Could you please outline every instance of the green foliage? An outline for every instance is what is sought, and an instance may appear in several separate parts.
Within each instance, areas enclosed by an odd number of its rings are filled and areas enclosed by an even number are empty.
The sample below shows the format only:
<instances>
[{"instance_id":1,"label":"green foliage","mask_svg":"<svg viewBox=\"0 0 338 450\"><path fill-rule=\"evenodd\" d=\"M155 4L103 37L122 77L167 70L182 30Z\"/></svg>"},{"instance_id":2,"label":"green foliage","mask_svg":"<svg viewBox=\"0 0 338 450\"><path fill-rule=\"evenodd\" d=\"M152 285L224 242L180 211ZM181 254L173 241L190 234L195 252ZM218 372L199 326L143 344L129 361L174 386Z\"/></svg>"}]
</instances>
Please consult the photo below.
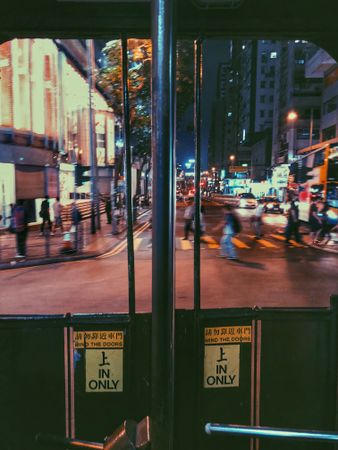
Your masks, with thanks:
<instances>
[{"instance_id":1,"label":"green foliage","mask_svg":"<svg viewBox=\"0 0 338 450\"><path fill-rule=\"evenodd\" d=\"M151 65L152 49L150 40L140 39L128 39L128 79L131 128L131 143L134 149L134 157L143 158L150 155L151 151ZM121 119L123 115L122 88L121 45L121 40L114 40L107 43L102 51L105 61L105 66L97 73L97 81L109 98L109 102L116 116ZM177 86L177 115L178 119L183 115L187 107L193 100L193 52L192 43L187 41L179 41L177 48L178 59L176 80Z\"/></svg>"}]
</instances>

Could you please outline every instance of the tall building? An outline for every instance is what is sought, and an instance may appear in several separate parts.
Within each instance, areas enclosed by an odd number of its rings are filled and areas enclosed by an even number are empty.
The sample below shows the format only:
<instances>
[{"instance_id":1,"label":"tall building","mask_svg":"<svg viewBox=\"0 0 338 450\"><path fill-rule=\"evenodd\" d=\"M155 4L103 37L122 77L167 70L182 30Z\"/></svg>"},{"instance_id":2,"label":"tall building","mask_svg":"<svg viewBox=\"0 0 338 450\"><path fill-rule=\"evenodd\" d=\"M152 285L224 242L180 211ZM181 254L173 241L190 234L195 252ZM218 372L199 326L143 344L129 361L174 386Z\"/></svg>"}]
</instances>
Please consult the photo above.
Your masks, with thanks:
<instances>
[{"instance_id":1,"label":"tall building","mask_svg":"<svg viewBox=\"0 0 338 450\"><path fill-rule=\"evenodd\" d=\"M313 44L299 40L293 41L279 41L277 52L281 55L277 60L276 75L275 80L276 84L275 95L273 133L272 139L273 151L273 165L289 163L295 159L298 149L319 142L320 110L322 84L320 79L316 77L306 77L305 70L306 61L319 49ZM290 116L290 112L296 113Z\"/></svg>"},{"instance_id":2,"label":"tall building","mask_svg":"<svg viewBox=\"0 0 338 450\"><path fill-rule=\"evenodd\" d=\"M275 87L275 79L276 65L278 60L277 41L267 40L243 40L239 49L240 95L240 114L239 118L240 134L240 143L250 143L255 140L254 134L261 132L272 127L273 119L273 110Z\"/></svg>"},{"instance_id":3,"label":"tall building","mask_svg":"<svg viewBox=\"0 0 338 450\"><path fill-rule=\"evenodd\" d=\"M321 141L329 140L338 137L338 64L329 54L322 49L318 49L316 53L307 61L305 69L306 78L319 78L322 83L321 112L320 129Z\"/></svg>"},{"instance_id":4,"label":"tall building","mask_svg":"<svg viewBox=\"0 0 338 450\"><path fill-rule=\"evenodd\" d=\"M0 174L1 206L4 217L9 216L9 204L14 203L19 199L25 200L32 221L36 220L40 200L47 194L52 197L60 196L63 205L72 201L74 190L74 163L81 163L86 166L90 164L89 111L89 92L87 78L87 64L85 43L79 40L23 39L15 39L0 45ZM92 106L95 127L93 131L98 167L104 169L114 164L115 148L115 118L104 97L98 89L94 88L92 92Z\"/></svg>"}]
</instances>

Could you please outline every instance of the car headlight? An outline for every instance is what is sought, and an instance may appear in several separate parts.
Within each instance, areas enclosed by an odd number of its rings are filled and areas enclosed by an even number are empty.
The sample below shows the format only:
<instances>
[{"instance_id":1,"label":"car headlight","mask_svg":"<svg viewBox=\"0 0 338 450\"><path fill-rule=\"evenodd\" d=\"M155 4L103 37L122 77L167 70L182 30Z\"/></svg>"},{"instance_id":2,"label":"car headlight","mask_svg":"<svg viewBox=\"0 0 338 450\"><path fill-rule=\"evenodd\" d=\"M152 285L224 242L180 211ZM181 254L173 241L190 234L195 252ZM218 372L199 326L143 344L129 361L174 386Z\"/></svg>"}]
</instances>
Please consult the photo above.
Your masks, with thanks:
<instances>
[{"instance_id":1,"label":"car headlight","mask_svg":"<svg viewBox=\"0 0 338 450\"><path fill-rule=\"evenodd\" d=\"M274 204L273 206L273 203L268 203L267 206L269 208L273 208Z\"/></svg>"}]
</instances>

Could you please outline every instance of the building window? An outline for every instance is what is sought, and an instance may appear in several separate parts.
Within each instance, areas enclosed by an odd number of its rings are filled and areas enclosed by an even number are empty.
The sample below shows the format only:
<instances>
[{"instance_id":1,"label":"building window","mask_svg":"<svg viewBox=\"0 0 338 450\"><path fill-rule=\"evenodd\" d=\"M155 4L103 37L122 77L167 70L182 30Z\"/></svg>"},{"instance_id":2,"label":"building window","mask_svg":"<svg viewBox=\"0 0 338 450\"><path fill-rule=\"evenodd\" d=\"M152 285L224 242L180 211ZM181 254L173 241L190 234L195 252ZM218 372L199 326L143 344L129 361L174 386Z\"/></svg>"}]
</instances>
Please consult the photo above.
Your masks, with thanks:
<instances>
[{"instance_id":1,"label":"building window","mask_svg":"<svg viewBox=\"0 0 338 450\"><path fill-rule=\"evenodd\" d=\"M260 82L260 86L261 88L265 88L266 87L266 83L264 80Z\"/></svg>"},{"instance_id":2,"label":"building window","mask_svg":"<svg viewBox=\"0 0 338 450\"><path fill-rule=\"evenodd\" d=\"M273 95L270 95L269 98L269 102L272 103L273 103L273 99L274 99Z\"/></svg>"},{"instance_id":3,"label":"building window","mask_svg":"<svg viewBox=\"0 0 338 450\"><path fill-rule=\"evenodd\" d=\"M273 116L273 110L269 110L269 118L272 118Z\"/></svg>"},{"instance_id":4,"label":"building window","mask_svg":"<svg viewBox=\"0 0 338 450\"><path fill-rule=\"evenodd\" d=\"M274 80L270 80L269 85L270 88L274 88Z\"/></svg>"},{"instance_id":5,"label":"building window","mask_svg":"<svg viewBox=\"0 0 338 450\"><path fill-rule=\"evenodd\" d=\"M336 136L336 125L332 125L334 126L331 126L322 130L322 140L324 141L335 138Z\"/></svg>"},{"instance_id":6,"label":"building window","mask_svg":"<svg viewBox=\"0 0 338 450\"><path fill-rule=\"evenodd\" d=\"M260 98L260 103L265 103L265 95L261 95Z\"/></svg>"},{"instance_id":7,"label":"building window","mask_svg":"<svg viewBox=\"0 0 338 450\"><path fill-rule=\"evenodd\" d=\"M277 57L277 52L273 51L275 52L270 52L270 59L276 59Z\"/></svg>"},{"instance_id":8,"label":"building window","mask_svg":"<svg viewBox=\"0 0 338 450\"><path fill-rule=\"evenodd\" d=\"M331 112L336 110L337 109L338 97L336 96L325 102L323 108L324 114L327 114Z\"/></svg>"},{"instance_id":9,"label":"building window","mask_svg":"<svg viewBox=\"0 0 338 450\"><path fill-rule=\"evenodd\" d=\"M305 61L304 59L296 59L296 64L302 65L306 62Z\"/></svg>"},{"instance_id":10,"label":"building window","mask_svg":"<svg viewBox=\"0 0 338 450\"><path fill-rule=\"evenodd\" d=\"M262 52L261 57L261 62L263 63L267 63L268 59L266 52Z\"/></svg>"},{"instance_id":11,"label":"building window","mask_svg":"<svg viewBox=\"0 0 338 450\"><path fill-rule=\"evenodd\" d=\"M260 117L263 118L265 117L265 110L260 110Z\"/></svg>"},{"instance_id":12,"label":"building window","mask_svg":"<svg viewBox=\"0 0 338 450\"><path fill-rule=\"evenodd\" d=\"M11 45L9 41L0 45L0 125L3 126L12 127L13 123L12 110L12 104L13 100L12 91L12 78L11 55Z\"/></svg>"}]
</instances>

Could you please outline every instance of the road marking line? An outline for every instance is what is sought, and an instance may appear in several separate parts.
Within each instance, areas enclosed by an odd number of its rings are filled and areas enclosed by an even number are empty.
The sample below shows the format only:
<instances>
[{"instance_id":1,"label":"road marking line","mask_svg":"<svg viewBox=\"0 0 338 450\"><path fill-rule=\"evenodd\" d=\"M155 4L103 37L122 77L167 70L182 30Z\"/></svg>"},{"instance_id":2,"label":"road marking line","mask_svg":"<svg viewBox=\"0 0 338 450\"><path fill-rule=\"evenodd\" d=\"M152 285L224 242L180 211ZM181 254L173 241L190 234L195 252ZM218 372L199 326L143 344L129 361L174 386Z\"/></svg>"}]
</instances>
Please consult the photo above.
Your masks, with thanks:
<instances>
[{"instance_id":1,"label":"road marking line","mask_svg":"<svg viewBox=\"0 0 338 450\"><path fill-rule=\"evenodd\" d=\"M269 236L271 236L276 239L281 241L285 241L286 239L284 236L272 234Z\"/></svg>"},{"instance_id":2,"label":"road marking line","mask_svg":"<svg viewBox=\"0 0 338 450\"><path fill-rule=\"evenodd\" d=\"M299 248L303 247L304 248L308 246L304 245L303 245L293 240L289 240L290 244L292 244L292 246L299 247ZM272 234L271 235L271 236L277 239L282 241L286 241L286 237L278 235Z\"/></svg>"},{"instance_id":3,"label":"road marking line","mask_svg":"<svg viewBox=\"0 0 338 450\"><path fill-rule=\"evenodd\" d=\"M188 240L180 240L181 249L184 250L189 250L193 248L193 247L190 241Z\"/></svg>"},{"instance_id":4,"label":"road marking line","mask_svg":"<svg viewBox=\"0 0 338 450\"><path fill-rule=\"evenodd\" d=\"M215 249L221 248L220 247L220 245L216 243L208 243L207 246L208 244L208 248Z\"/></svg>"},{"instance_id":5,"label":"road marking line","mask_svg":"<svg viewBox=\"0 0 338 450\"><path fill-rule=\"evenodd\" d=\"M125 239L110 251L108 253L98 256L98 259L104 259L115 255L121 252L127 247L128 243L127 238L125 238ZM147 222L135 231L134 232L134 242L137 237L150 226L150 222Z\"/></svg>"},{"instance_id":6,"label":"road marking line","mask_svg":"<svg viewBox=\"0 0 338 450\"><path fill-rule=\"evenodd\" d=\"M139 248L143 239L144 238L134 238L134 251L137 251Z\"/></svg>"},{"instance_id":7,"label":"road marking line","mask_svg":"<svg viewBox=\"0 0 338 450\"><path fill-rule=\"evenodd\" d=\"M269 241L268 241L264 239L256 239L256 243L257 242L261 244L265 247L270 248L277 248L279 247ZM255 236L249 235L247 236L251 238L251 239L255 239Z\"/></svg>"},{"instance_id":8,"label":"road marking line","mask_svg":"<svg viewBox=\"0 0 338 450\"><path fill-rule=\"evenodd\" d=\"M249 246L237 238L233 237L232 240L233 243L236 247L241 248L250 248Z\"/></svg>"},{"instance_id":9,"label":"road marking line","mask_svg":"<svg viewBox=\"0 0 338 450\"><path fill-rule=\"evenodd\" d=\"M202 236L201 239L201 241L206 243L209 244L217 244L218 246L218 242L215 239L210 236Z\"/></svg>"},{"instance_id":10,"label":"road marking line","mask_svg":"<svg viewBox=\"0 0 338 450\"><path fill-rule=\"evenodd\" d=\"M300 244L297 242L293 240L288 241L294 246L297 247L305 247L304 245Z\"/></svg>"}]
</instances>

